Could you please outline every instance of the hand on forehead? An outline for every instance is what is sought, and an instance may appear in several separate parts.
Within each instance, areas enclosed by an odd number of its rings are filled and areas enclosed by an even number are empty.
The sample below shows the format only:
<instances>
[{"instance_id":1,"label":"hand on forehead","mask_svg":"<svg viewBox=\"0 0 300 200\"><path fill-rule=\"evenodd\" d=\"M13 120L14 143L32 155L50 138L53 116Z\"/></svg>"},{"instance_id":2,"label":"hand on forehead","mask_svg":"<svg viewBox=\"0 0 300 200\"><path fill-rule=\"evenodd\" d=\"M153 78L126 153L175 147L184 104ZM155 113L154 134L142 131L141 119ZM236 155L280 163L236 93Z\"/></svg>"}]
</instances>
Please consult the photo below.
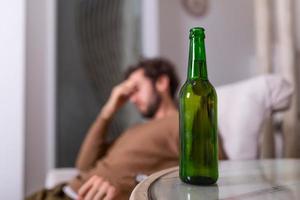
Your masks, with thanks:
<instances>
[{"instance_id":1,"label":"hand on forehead","mask_svg":"<svg viewBox=\"0 0 300 200\"><path fill-rule=\"evenodd\" d=\"M125 81L128 82L128 86L135 86L141 83L141 81L144 77L144 73L143 70L138 70L134 72L128 77L129 78Z\"/></svg>"},{"instance_id":2,"label":"hand on forehead","mask_svg":"<svg viewBox=\"0 0 300 200\"><path fill-rule=\"evenodd\" d=\"M121 83L121 85L123 92L124 92L129 96L130 96L136 92L137 91L137 87L138 83L137 80L130 78L129 78L125 80Z\"/></svg>"},{"instance_id":3,"label":"hand on forehead","mask_svg":"<svg viewBox=\"0 0 300 200\"><path fill-rule=\"evenodd\" d=\"M135 88L137 86L138 82L137 80L129 77L128 79L124 81L124 84L127 86L125 87L131 88Z\"/></svg>"}]
</instances>

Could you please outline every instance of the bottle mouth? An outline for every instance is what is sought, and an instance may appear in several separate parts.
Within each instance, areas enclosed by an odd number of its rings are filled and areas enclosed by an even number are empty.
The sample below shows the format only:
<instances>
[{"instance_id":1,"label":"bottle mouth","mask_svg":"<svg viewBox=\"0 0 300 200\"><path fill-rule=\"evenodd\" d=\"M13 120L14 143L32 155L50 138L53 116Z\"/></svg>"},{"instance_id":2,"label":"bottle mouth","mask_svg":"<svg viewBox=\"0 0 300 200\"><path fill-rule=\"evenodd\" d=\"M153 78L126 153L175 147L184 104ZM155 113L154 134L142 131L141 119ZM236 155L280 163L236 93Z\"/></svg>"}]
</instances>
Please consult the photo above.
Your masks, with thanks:
<instances>
[{"instance_id":1,"label":"bottle mouth","mask_svg":"<svg viewBox=\"0 0 300 200\"><path fill-rule=\"evenodd\" d=\"M203 39L205 38L205 29L202 27L193 27L195 28L191 28L190 31L189 37L190 39L192 38L199 37Z\"/></svg>"}]
</instances>

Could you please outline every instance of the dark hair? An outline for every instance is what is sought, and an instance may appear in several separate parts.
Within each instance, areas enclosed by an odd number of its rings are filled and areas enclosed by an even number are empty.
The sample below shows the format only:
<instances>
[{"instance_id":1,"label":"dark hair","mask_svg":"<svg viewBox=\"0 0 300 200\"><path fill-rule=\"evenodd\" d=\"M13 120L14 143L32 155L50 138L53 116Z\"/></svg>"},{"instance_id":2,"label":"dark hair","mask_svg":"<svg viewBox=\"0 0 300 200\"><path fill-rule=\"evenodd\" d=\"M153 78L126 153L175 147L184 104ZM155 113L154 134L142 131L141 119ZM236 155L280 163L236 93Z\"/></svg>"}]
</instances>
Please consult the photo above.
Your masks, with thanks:
<instances>
[{"instance_id":1,"label":"dark hair","mask_svg":"<svg viewBox=\"0 0 300 200\"><path fill-rule=\"evenodd\" d=\"M169 81L170 94L173 99L174 97L179 84L179 80L174 66L171 62L163 58L155 58L153 59L145 59L141 60L135 65L129 66L129 67L125 72L125 76L124 78L126 79L134 72L139 69L143 69L144 71L144 75L149 78L152 82L154 85L158 79L161 75L165 75L169 78L170 82Z\"/></svg>"}]
</instances>

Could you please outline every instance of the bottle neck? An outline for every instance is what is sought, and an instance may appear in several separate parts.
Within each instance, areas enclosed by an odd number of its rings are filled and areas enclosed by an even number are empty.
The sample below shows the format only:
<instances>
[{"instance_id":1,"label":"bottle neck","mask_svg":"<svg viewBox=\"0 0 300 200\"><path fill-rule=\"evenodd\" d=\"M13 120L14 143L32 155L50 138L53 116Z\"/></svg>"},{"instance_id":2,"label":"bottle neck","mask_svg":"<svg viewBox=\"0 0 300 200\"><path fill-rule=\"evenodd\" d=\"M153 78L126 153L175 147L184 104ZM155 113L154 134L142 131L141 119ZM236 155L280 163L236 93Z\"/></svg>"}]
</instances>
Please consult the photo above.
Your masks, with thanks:
<instances>
[{"instance_id":1,"label":"bottle neck","mask_svg":"<svg viewBox=\"0 0 300 200\"><path fill-rule=\"evenodd\" d=\"M190 39L189 54L188 71L188 75L187 79L190 80L200 79L203 80L208 80L206 63L206 59L205 46L204 37L198 37L191 37Z\"/></svg>"}]
</instances>

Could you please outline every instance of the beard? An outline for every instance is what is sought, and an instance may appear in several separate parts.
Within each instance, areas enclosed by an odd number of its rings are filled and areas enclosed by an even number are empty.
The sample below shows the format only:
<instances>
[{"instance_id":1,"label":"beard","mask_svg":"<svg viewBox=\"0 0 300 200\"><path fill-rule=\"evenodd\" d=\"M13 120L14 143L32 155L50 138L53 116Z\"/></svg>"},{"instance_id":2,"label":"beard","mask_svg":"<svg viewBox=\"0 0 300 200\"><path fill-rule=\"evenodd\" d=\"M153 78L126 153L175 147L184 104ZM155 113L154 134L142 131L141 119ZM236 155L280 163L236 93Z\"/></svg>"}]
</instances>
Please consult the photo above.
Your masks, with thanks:
<instances>
[{"instance_id":1,"label":"beard","mask_svg":"<svg viewBox=\"0 0 300 200\"><path fill-rule=\"evenodd\" d=\"M157 111L161 103L161 97L155 89L154 92L152 93L154 93L152 98L148 106L147 107L146 111L141 113L144 118L153 118Z\"/></svg>"}]
</instances>

